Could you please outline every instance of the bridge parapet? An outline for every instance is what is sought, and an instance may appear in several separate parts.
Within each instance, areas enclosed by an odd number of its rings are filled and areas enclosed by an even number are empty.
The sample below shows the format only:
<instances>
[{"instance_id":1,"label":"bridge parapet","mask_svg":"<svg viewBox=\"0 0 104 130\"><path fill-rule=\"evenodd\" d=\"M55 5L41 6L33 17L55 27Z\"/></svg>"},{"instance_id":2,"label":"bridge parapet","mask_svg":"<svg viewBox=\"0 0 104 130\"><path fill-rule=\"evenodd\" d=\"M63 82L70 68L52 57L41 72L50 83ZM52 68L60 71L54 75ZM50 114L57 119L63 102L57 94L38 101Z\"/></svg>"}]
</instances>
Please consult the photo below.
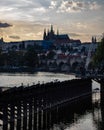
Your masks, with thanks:
<instances>
[{"instance_id":1,"label":"bridge parapet","mask_svg":"<svg viewBox=\"0 0 104 130\"><path fill-rule=\"evenodd\" d=\"M1 98L0 100L3 99L7 100L5 101L14 100L14 98L29 98L31 96L35 97L38 96L40 97L42 95L46 95L50 93L51 94L52 94L54 98L55 93L57 97L57 94L60 95L64 92L70 91L74 91L74 93L76 93L78 89L80 89L81 88L82 90L80 91L84 91L84 90L80 87L84 86L86 91L87 91L88 88L90 89L88 91L91 91L91 88L87 87L86 88L87 84L89 87L91 84L91 80L89 79L72 79L74 80L70 80L59 82L61 81L56 82L52 82L44 84L40 84L32 85L28 87L23 86L17 87L12 88L5 91L1 93ZM74 87L74 90L73 89Z\"/></svg>"}]
</instances>

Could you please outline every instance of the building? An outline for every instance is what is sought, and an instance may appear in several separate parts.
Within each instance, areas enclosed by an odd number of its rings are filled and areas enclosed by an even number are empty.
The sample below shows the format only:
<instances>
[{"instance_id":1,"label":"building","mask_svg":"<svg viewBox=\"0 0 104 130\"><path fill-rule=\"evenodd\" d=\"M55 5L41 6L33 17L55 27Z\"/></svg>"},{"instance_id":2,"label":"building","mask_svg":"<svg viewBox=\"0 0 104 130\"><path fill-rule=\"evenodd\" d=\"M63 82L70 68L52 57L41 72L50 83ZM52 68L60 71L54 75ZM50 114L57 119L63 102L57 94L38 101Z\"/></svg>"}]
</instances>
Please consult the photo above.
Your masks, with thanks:
<instances>
[{"instance_id":1,"label":"building","mask_svg":"<svg viewBox=\"0 0 104 130\"><path fill-rule=\"evenodd\" d=\"M68 35L66 34L59 34L59 32L57 29L57 34L55 34L55 32L52 25L51 24L51 28L49 31L49 28L46 32L46 29L44 29L43 40L48 41L46 40L51 41L53 41L54 44L59 44L70 43L70 39Z\"/></svg>"}]
</instances>

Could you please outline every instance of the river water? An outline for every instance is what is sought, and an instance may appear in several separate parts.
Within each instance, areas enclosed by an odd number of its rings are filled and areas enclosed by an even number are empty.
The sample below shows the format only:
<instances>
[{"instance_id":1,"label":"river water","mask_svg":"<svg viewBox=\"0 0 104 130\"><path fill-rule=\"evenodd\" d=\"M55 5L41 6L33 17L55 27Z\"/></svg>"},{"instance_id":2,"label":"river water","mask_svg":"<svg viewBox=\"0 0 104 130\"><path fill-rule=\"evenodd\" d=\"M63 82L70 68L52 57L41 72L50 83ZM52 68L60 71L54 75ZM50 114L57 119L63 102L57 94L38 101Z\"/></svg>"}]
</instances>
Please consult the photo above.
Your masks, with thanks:
<instances>
[{"instance_id":1,"label":"river water","mask_svg":"<svg viewBox=\"0 0 104 130\"><path fill-rule=\"evenodd\" d=\"M57 73L58 74L54 73L42 72L38 72L33 74L25 73L1 73L0 76L0 87L12 87L17 86L17 87L21 85L22 82L25 86L28 85L32 85L33 83L37 84L38 82L43 83L44 81L44 83L53 81L57 80L62 81L72 79L76 78L75 77L74 75L63 74Z\"/></svg>"},{"instance_id":2,"label":"river water","mask_svg":"<svg viewBox=\"0 0 104 130\"><path fill-rule=\"evenodd\" d=\"M92 94L92 99L91 104L87 104L83 106L79 105L77 105L77 107L72 108L72 110L70 106L60 109L58 109L58 111L55 115L53 114L50 116L54 115L53 117L53 121L51 118L51 124L49 128L46 130L104 130L104 106L102 106L100 99L100 93L98 90L97 92ZM34 74L30 74L22 73L24 74L16 73L1 73L0 76L0 87L7 87L20 86L22 82L25 86L32 85L30 84L41 82L39 83L54 81L58 80L62 81L72 79L76 78L75 77L74 75L63 74L57 73L39 72ZM97 83L93 81L92 85L92 89L99 88L100 88L100 85ZM0 130L2 130L2 127L0 127Z\"/></svg>"}]
</instances>

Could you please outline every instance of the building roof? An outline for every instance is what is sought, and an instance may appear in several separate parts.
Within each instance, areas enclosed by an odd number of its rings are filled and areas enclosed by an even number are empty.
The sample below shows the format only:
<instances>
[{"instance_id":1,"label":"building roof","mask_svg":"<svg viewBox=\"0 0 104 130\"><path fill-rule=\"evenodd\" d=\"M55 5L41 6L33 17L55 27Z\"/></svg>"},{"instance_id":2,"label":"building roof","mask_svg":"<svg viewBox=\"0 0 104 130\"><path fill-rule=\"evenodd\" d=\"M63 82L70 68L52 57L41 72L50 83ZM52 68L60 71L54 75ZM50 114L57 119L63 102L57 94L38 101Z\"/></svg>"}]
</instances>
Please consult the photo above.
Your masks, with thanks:
<instances>
[{"instance_id":1,"label":"building roof","mask_svg":"<svg viewBox=\"0 0 104 130\"><path fill-rule=\"evenodd\" d=\"M68 35L66 34L61 34L56 36L58 37L56 38L61 39L69 39Z\"/></svg>"}]
</instances>

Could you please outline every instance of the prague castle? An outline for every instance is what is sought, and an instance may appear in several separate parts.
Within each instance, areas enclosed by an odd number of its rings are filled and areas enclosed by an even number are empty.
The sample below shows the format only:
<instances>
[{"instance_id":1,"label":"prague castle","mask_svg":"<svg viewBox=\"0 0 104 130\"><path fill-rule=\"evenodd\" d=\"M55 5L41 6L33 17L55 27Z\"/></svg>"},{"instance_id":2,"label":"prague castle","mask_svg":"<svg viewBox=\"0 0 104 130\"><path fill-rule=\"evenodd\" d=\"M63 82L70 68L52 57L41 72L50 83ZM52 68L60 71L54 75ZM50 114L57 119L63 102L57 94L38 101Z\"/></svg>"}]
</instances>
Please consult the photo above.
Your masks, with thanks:
<instances>
[{"instance_id":1,"label":"prague castle","mask_svg":"<svg viewBox=\"0 0 104 130\"><path fill-rule=\"evenodd\" d=\"M61 43L59 44L64 43L70 43L70 39L68 35L66 34L59 34L59 33L58 29L56 35L54 29L53 31L53 27L51 24L51 29L50 30L48 29L49 30L44 29L43 40L53 41L53 42L57 44L57 43Z\"/></svg>"}]
</instances>

